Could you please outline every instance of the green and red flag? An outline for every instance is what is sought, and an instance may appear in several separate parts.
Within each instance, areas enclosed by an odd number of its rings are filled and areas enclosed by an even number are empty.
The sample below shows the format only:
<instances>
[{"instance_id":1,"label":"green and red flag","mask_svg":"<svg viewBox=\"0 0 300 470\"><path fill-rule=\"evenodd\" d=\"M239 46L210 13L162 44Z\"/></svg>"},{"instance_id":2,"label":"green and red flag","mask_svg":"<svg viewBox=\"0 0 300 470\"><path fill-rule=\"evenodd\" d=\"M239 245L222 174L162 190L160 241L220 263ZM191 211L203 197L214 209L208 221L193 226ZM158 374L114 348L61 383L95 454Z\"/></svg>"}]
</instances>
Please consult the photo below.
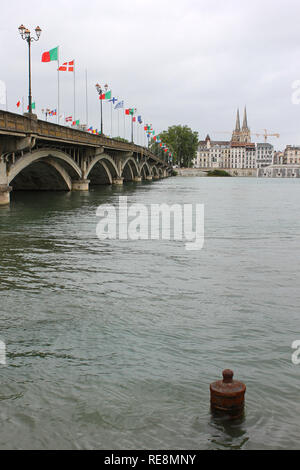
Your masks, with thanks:
<instances>
[{"instance_id":1,"label":"green and red flag","mask_svg":"<svg viewBox=\"0 0 300 470\"><path fill-rule=\"evenodd\" d=\"M36 106L35 102L32 102L32 105L31 106L33 111L36 107ZM27 107L27 110L29 110L29 104Z\"/></svg>"},{"instance_id":2,"label":"green and red flag","mask_svg":"<svg viewBox=\"0 0 300 470\"><path fill-rule=\"evenodd\" d=\"M104 100L111 99L111 91L108 91L108 92L101 94L99 98L100 100Z\"/></svg>"},{"instance_id":3,"label":"green and red flag","mask_svg":"<svg viewBox=\"0 0 300 470\"><path fill-rule=\"evenodd\" d=\"M50 50L43 53L41 61L43 62L58 61L58 46Z\"/></svg>"}]
</instances>

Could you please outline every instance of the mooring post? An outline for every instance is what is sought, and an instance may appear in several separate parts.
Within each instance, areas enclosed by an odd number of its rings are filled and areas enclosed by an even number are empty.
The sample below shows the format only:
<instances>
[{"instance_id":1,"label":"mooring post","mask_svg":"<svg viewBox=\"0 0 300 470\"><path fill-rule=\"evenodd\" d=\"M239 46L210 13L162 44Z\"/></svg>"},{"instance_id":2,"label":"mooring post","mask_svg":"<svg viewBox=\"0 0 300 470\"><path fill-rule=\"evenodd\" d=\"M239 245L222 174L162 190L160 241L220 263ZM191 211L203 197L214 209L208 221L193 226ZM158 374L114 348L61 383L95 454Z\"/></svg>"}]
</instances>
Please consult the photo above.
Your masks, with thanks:
<instances>
[{"instance_id":1,"label":"mooring post","mask_svg":"<svg viewBox=\"0 0 300 470\"><path fill-rule=\"evenodd\" d=\"M217 414L224 414L229 416L234 419L241 417L244 410L244 400L246 389L245 383L233 380L233 371L229 369L223 370L223 380L215 382L210 385L210 394L211 410Z\"/></svg>"}]
</instances>

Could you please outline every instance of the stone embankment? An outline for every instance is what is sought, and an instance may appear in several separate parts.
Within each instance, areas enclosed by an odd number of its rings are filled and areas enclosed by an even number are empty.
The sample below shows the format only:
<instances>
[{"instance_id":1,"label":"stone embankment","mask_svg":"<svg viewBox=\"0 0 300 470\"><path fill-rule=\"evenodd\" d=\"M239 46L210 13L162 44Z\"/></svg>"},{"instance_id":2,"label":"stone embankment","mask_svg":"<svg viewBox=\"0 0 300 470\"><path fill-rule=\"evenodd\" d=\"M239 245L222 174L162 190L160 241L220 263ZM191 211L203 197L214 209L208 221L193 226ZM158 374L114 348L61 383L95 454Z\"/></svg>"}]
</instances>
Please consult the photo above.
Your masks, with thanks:
<instances>
[{"instance_id":1,"label":"stone embankment","mask_svg":"<svg viewBox=\"0 0 300 470\"><path fill-rule=\"evenodd\" d=\"M176 168L175 170L178 174L178 176L193 177L203 177L207 176L207 172L215 170L215 168L207 168L203 169L197 168ZM232 176L245 177L256 177L257 175L257 169L223 169L227 172Z\"/></svg>"}]
</instances>

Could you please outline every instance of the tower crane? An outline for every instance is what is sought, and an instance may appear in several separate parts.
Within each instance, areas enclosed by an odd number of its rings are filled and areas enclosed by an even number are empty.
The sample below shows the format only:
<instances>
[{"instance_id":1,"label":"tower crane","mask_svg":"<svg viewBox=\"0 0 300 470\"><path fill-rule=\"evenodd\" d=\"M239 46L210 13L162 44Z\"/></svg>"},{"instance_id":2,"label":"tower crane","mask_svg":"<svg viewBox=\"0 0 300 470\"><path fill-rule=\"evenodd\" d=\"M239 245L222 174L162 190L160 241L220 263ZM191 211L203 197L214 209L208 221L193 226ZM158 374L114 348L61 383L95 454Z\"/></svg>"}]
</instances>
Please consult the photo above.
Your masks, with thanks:
<instances>
[{"instance_id":1,"label":"tower crane","mask_svg":"<svg viewBox=\"0 0 300 470\"><path fill-rule=\"evenodd\" d=\"M250 135L253 135L257 137L263 136L265 141L266 144L267 142L267 138L272 136L275 137L279 138L280 136L280 134L278 133L270 133L266 130L268 129L263 129L265 131L263 134L259 133L250 133ZM213 133L220 134L232 134L232 132L226 131L217 131Z\"/></svg>"},{"instance_id":2,"label":"tower crane","mask_svg":"<svg viewBox=\"0 0 300 470\"><path fill-rule=\"evenodd\" d=\"M256 134L254 135L259 136L263 135L265 140L265 144L267 142L267 138L273 136L279 138L280 136L280 134L278 133L268 133L267 129L262 129L265 131L264 134Z\"/></svg>"}]
</instances>

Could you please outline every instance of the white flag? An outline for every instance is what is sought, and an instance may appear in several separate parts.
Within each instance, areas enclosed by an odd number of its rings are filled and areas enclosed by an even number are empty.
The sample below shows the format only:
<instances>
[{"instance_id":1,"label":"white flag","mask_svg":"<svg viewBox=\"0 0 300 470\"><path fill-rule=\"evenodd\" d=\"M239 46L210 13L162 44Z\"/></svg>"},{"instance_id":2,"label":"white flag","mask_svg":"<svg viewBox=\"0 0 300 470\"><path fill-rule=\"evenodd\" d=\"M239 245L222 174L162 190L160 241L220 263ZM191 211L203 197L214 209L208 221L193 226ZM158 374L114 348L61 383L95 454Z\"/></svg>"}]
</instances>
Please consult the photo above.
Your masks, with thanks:
<instances>
[{"instance_id":1,"label":"white flag","mask_svg":"<svg viewBox=\"0 0 300 470\"><path fill-rule=\"evenodd\" d=\"M6 85L4 81L0 80L0 104L1 104L5 105L6 103Z\"/></svg>"}]
</instances>

